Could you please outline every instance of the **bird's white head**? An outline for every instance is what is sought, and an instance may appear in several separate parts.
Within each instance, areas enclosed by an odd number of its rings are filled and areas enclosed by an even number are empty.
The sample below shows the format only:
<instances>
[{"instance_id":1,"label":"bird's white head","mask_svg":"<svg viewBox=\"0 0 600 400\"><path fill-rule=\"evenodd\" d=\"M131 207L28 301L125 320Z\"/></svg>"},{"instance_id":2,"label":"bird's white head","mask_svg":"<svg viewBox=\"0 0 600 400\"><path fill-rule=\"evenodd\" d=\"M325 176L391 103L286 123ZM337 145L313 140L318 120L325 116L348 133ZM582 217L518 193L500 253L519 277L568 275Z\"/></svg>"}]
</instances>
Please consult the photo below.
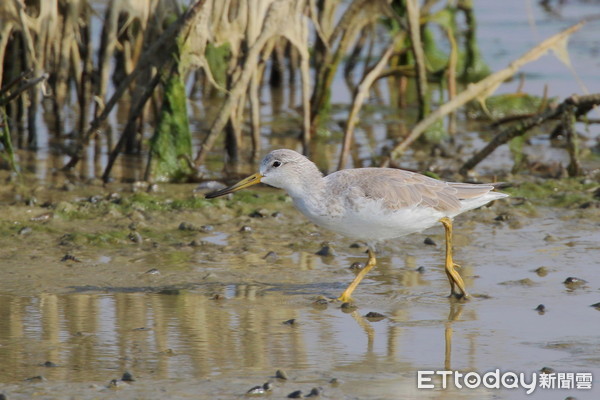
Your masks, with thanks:
<instances>
[{"instance_id":1,"label":"bird's white head","mask_svg":"<svg viewBox=\"0 0 600 400\"><path fill-rule=\"evenodd\" d=\"M244 179L231 186L205 195L206 198L213 198L225 195L262 182L271 186L283 189L293 197L301 196L305 193L315 190L321 183L322 174L312 162L302 155L292 150L282 149L272 151L262 160L259 172Z\"/></svg>"},{"instance_id":2,"label":"bird's white head","mask_svg":"<svg viewBox=\"0 0 600 400\"><path fill-rule=\"evenodd\" d=\"M261 176L261 182L271 186L283 189L292 195L298 190L302 190L306 183L309 183L323 176L315 164L302 155L292 150L284 149L272 151L264 157L260 165L259 172Z\"/></svg>"}]
</instances>

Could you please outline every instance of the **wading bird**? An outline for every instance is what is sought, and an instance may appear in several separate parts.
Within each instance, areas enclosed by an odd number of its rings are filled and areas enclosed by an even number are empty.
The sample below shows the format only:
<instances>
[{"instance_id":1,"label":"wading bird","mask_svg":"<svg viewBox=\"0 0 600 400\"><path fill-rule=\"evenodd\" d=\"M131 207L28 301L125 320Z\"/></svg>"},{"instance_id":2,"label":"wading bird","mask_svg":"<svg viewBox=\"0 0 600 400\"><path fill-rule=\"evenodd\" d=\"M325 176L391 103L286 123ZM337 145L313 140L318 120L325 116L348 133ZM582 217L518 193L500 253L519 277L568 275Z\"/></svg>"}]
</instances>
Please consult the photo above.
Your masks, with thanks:
<instances>
[{"instance_id":1,"label":"wading bird","mask_svg":"<svg viewBox=\"0 0 600 400\"><path fill-rule=\"evenodd\" d=\"M272 151L263 159L258 172L229 187L207 194L206 199L222 196L262 182L274 187L284 189L292 199L297 209L315 224L345 236L364 241L368 244L368 262L337 300L344 302L351 301L351 295L363 278L376 264L374 245L377 241L395 238L424 230L439 222L444 226L446 247L445 270L450 283L451 295L458 298L468 298L468 293L452 256L452 218L462 213L479 207L508 195L493 191L493 185L445 182L416 173L392 168L361 168L341 170L324 177L314 163L302 155L292 150L282 149Z\"/></svg>"}]
</instances>

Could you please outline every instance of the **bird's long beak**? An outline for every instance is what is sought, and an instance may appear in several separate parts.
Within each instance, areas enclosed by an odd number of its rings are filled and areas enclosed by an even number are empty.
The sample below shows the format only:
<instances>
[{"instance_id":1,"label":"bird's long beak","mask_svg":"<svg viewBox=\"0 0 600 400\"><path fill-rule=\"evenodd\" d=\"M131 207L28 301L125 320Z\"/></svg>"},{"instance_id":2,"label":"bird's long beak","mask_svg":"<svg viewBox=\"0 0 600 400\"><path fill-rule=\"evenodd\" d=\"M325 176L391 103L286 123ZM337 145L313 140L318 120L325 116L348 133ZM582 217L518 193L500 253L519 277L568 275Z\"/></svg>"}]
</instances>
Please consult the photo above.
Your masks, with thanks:
<instances>
[{"instance_id":1,"label":"bird's long beak","mask_svg":"<svg viewBox=\"0 0 600 400\"><path fill-rule=\"evenodd\" d=\"M237 191L256 184L260 183L263 176L259 173L256 173L244 179L229 187L216 191L206 194L205 197L209 199L218 197Z\"/></svg>"}]
</instances>

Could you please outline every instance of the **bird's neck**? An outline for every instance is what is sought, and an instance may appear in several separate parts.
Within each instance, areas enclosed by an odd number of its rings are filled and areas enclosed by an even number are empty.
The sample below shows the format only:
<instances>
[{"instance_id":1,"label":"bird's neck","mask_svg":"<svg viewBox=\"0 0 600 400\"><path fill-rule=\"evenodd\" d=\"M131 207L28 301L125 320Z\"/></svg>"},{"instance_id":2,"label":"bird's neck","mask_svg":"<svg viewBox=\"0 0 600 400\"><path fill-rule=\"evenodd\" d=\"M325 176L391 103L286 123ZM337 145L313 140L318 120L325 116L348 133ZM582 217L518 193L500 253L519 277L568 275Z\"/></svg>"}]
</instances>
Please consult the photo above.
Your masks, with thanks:
<instances>
[{"instance_id":1,"label":"bird's neck","mask_svg":"<svg viewBox=\"0 0 600 400\"><path fill-rule=\"evenodd\" d=\"M286 189L287 193L291 196L295 203L302 202L307 203L307 206L313 203L321 203L325 194L325 187L326 185L322 174L314 164L310 167L303 170L302 178L290 185Z\"/></svg>"}]
</instances>

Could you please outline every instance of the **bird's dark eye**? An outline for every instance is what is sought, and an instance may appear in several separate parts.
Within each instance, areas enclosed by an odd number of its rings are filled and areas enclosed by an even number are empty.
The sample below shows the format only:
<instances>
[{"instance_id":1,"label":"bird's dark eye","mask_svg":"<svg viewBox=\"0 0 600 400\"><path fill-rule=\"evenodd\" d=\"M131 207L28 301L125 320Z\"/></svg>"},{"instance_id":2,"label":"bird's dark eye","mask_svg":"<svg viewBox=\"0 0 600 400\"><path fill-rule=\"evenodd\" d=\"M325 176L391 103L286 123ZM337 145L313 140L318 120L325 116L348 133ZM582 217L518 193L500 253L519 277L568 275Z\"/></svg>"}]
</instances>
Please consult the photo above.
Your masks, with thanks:
<instances>
[{"instance_id":1,"label":"bird's dark eye","mask_svg":"<svg viewBox=\"0 0 600 400\"><path fill-rule=\"evenodd\" d=\"M272 163L272 167L276 168L280 166L281 166L281 162L279 161L275 161Z\"/></svg>"}]
</instances>

